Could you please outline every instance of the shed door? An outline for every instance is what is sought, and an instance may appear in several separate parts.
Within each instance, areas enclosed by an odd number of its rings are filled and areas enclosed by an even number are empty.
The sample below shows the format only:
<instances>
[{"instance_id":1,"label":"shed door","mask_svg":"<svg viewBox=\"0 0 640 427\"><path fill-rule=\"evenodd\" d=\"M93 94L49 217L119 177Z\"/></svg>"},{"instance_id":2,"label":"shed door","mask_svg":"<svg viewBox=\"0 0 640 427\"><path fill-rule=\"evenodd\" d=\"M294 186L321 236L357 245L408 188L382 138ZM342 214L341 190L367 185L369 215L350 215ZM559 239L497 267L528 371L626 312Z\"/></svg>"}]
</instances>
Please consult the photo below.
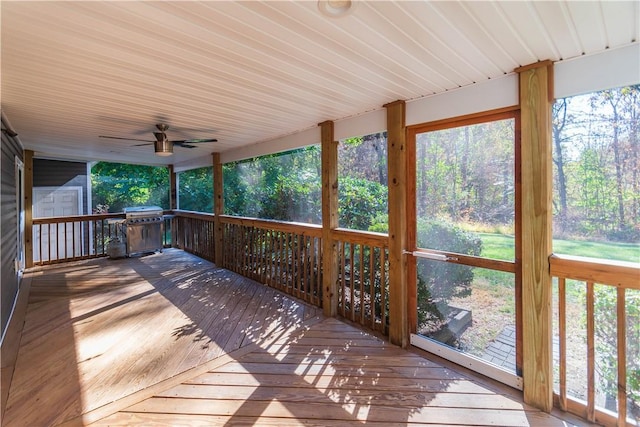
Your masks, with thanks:
<instances>
[{"instance_id":1,"label":"shed door","mask_svg":"<svg viewBox=\"0 0 640 427\"><path fill-rule=\"evenodd\" d=\"M53 260L78 256L82 253L82 231L80 222L70 222L62 224L44 224L33 227L34 255L34 262ZM76 216L82 214L82 186L69 186L67 187L33 187L33 218Z\"/></svg>"}]
</instances>

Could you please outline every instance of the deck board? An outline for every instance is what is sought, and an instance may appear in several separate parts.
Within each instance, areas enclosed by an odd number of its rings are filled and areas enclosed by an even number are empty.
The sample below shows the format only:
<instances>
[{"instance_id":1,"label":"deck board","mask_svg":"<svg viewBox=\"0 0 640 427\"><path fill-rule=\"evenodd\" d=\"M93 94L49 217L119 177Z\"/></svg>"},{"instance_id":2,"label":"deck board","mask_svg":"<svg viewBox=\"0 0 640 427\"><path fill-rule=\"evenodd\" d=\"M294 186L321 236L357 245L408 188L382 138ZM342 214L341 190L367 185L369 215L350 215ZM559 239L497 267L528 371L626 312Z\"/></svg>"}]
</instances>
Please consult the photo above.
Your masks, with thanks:
<instances>
[{"instance_id":1,"label":"deck board","mask_svg":"<svg viewBox=\"0 0 640 427\"><path fill-rule=\"evenodd\" d=\"M168 250L161 254L121 260L92 260L38 269L28 273L31 281L30 299L3 426L77 425L112 426L118 425L171 426L176 425L337 426L366 424L384 426L419 425L568 425L563 420L530 407L473 376L399 348L355 326L321 316L321 310L178 250Z\"/></svg>"}]
</instances>

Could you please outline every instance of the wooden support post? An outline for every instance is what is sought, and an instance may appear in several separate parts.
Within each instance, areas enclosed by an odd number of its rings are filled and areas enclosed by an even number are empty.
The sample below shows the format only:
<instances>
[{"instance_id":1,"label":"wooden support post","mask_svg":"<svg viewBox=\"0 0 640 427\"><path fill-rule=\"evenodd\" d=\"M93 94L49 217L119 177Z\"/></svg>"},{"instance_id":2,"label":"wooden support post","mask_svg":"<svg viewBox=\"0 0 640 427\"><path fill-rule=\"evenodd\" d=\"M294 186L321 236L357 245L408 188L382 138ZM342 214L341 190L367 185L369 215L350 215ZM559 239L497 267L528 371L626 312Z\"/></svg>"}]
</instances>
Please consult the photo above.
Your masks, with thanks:
<instances>
[{"instance_id":1,"label":"wooden support post","mask_svg":"<svg viewBox=\"0 0 640 427\"><path fill-rule=\"evenodd\" d=\"M212 153L213 173L213 184L214 192L213 196L214 216L214 263L218 266L222 266L223 262L224 244L224 232L221 220L221 216L224 212L223 172L222 165L220 158L220 153Z\"/></svg>"},{"instance_id":2,"label":"wooden support post","mask_svg":"<svg viewBox=\"0 0 640 427\"><path fill-rule=\"evenodd\" d=\"M388 166L389 246L389 336L390 342L405 348L409 345L408 291L407 278L407 266L405 254L407 238L407 217L406 213L407 205L407 161L405 117L406 105L403 100L384 105L387 111Z\"/></svg>"},{"instance_id":3,"label":"wooden support post","mask_svg":"<svg viewBox=\"0 0 640 427\"><path fill-rule=\"evenodd\" d=\"M334 318L337 314L338 296L337 290L338 272L338 258L337 243L333 240L332 231L338 227L338 157L337 153L338 143L334 139L334 123L329 120L319 124L321 128L321 152L322 174L322 250L323 282L322 286L323 292L323 311L325 316Z\"/></svg>"},{"instance_id":4,"label":"wooden support post","mask_svg":"<svg viewBox=\"0 0 640 427\"><path fill-rule=\"evenodd\" d=\"M552 158L551 113L553 98L553 65L549 60L517 69L520 85L521 131L522 222L522 262L523 380L524 402L547 412L551 412L553 405L552 334L552 281L550 271L549 257L552 252Z\"/></svg>"},{"instance_id":5,"label":"wooden support post","mask_svg":"<svg viewBox=\"0 0 640 427\"><path fill-rule=\"evenodd\" d=\"M177 203L177 179L176 174L174 171L174 165L168 165L170 185L170 196L169 203L170 201L169 210L173 210L178 208Z\"/></svg>"},{"instance_id":6,"label":"wooden support post","mask_svg":"<svg viewBox=\"0 0 640 427\"><path fill-rule=\"evenodd\" d=\"M24 199L25 221L25 267L28 268L33 267L34 263L33 262L33 158L34 152L31 150L24 150Z\"/></svg>"}]
</instances>

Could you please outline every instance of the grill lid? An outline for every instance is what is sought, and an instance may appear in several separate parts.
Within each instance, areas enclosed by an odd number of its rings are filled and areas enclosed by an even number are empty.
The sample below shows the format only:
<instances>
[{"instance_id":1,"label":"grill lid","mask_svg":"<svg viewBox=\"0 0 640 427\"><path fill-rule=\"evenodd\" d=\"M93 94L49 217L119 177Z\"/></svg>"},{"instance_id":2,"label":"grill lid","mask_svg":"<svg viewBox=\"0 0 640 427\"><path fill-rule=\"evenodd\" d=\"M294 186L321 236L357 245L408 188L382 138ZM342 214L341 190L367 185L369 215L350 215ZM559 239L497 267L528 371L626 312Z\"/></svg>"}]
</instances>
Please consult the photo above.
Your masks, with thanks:
<instances>
[{"instance_id":1,"label":"grill lid","mask_svg":"<svg viewBox=\"0 0 640 427\"><path fill-rule=\"evenodd\" d=\"M133 207L124 207L123 211L127 217L133 217L146 216L150 217L155 216L163 216L163 208L156 206L135 206Z\"/></svg>"}]
</instances>

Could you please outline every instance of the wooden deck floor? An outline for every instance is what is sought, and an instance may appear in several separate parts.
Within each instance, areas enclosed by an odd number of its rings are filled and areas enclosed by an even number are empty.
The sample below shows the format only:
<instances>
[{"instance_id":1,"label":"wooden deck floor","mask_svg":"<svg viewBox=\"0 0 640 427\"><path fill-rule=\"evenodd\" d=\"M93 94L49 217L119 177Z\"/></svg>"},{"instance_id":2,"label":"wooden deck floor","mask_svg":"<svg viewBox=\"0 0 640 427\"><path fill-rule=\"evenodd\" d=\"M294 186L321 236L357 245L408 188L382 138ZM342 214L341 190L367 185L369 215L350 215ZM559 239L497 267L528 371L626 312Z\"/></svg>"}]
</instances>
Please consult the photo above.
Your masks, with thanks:
<instances>
[{"instance_id":1,"label":"wooden deck floor","mask_svg":"<svg viewBox=\"0 0 640 427\"><path fill-rule=\"evenodd\" d=\"M176 249L161 254L122 260L95 260L48 267L27 274L31 289L19 351L2 426L93 425L97 426L254 425L286 426L403 425L468 425L567 426L567 421L526 406L515 397L469 375L394 346L340 320L323 318L320 310Z\"/></svg>"}]
</instances>

